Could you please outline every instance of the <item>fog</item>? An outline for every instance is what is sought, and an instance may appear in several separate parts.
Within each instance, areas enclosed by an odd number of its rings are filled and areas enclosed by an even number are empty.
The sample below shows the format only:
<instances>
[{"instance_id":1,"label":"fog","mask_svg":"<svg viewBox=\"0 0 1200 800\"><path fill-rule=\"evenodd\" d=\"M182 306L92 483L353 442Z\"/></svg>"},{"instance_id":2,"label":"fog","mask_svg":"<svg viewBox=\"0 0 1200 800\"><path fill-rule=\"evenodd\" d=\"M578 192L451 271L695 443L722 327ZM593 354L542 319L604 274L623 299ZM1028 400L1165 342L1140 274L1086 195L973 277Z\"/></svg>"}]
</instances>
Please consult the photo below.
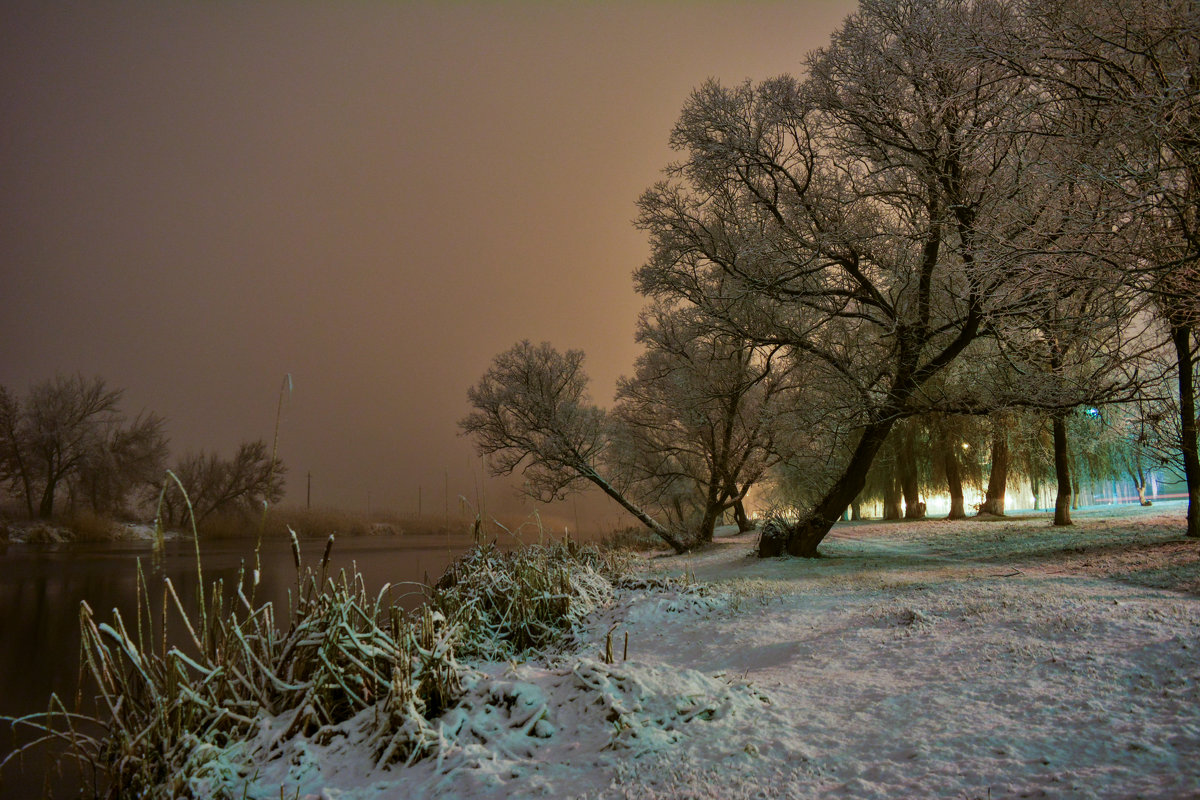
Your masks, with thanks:
<instances>
[{"instance_id":1,"label":"fog","mask_svg":"<svg viewBox=\"0 0 1200 800\"><path fill-rule=\"evenodd\" d=\"M0 334L0 383L18 394L55 373L97 375L126 390L125 411L153 410L166 417L173 457L202 448L230 454L241 440L272 437L281 384L290 373L295 389L284 400L278 451L289 469L287 503L303 505L310 472L313 505L401 512L440 512L460 495L509 512L528 507L506 483L482 480L483 466L455 425L467 411L465 393L496 353L524 338L587 351L593 398L608 405L618 376L632 370L639 299L630 278L649 250L633 223L635 201L671 160L667 135L688 93L711 75L729 83L800 71L804 53L822 45L854 4L814 1L783 3L366 3L358 4L4 3L0 8ZM585 526L619 521L620 510L595 497L571 508Z\"/></svg>"}]
</instances>

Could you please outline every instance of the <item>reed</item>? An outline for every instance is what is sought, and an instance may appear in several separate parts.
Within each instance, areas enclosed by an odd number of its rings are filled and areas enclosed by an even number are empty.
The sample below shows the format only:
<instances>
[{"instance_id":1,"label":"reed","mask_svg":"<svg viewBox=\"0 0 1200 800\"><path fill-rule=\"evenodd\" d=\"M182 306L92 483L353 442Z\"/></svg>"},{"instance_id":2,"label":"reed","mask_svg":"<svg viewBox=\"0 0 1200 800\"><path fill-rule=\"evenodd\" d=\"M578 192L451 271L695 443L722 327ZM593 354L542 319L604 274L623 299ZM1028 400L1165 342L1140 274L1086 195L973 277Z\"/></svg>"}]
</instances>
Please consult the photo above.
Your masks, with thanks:
<instances>
[{"instance_id":1,"label":"reed","mask_svg":"<svg viewBox=\"0 0 1200 800\"><path fill-rule=\"evenodd\" d=\"M262 541L266 531L269 506L268 499L273 483L278 457L278 446L280 425L285 397L290 397L293 390L293 383L291 373L286 373L280 388L275 421L271 454L266 484L267 488L262 505L262 512L256 541L255 558L255 570L261 569L261 553Z\"/></svg>"},{"instance_id":2,"label":"reed","mask_svg":"<svg viewBox=\"0 0 1200 800\"><path fill-rule=\"evenodd\" d=\"M85 602L80 606L82 683L95 698L95 711L84 713L80 695L71 711L54 695L46 712L9 720L12 725L34 728L41 740L66 742L61 758L77 762L92 778L95 797L200 797L210 791L211 771L230 762L212 755L242 749L236 779L249 777L251 758L262 758L296 735L321 738L365 709L374 709L373 755L379 764L408 763L436 754L442 743L434 721L460 698L473 659L500 660L548 646L571 633L587 612L610 599L621 558L570 542L533 545L502 554L493 545L479 544L450 569L436 587L427 587L427 602L416 611L406 611L393 600L393 586L371 594L357 571L327 575L332 536L319 565L302 564L295 532L291 532L297 585L281 620L271 602L255 606L242 574L228 608L219 581L196 595L196 608L183 601L169 579L162 579L160 596L155 598L139 562L135 620L125 621L117 611L104 623ZM180 626L171 645L167 635L168 608ZM29 749L25 746L5 759L0 768Z\"/></svg>"}]
</instances>

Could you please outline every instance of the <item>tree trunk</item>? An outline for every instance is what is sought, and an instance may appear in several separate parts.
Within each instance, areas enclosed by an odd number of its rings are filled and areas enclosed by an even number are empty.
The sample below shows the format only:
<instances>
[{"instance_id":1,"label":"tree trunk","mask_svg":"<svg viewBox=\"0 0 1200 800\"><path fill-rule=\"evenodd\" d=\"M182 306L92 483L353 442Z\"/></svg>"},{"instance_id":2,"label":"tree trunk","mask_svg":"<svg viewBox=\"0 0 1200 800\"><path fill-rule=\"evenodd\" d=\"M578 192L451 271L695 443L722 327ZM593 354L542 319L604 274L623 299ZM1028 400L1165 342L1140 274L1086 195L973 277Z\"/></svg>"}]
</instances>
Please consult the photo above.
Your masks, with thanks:
<instances>
[{"instance_id":1,"label":"tree trunk","mask_svg":"<svg viewBox=\"0 0 1200 800\"><path fill-rule=\"evenodd\" d=\"M753 530L755 526L754 522L749 518L745 510L744 504L742 498L734 501L733 507L735 520L740 533L744 533Z\"/></svg>"},{"instance_id":2,"label":"tree trunk","mask_svg":"<svg viewBox=\"0 0 1200 800\"><path fill-rule=\"evenodd\" d=\"M696 537L696 543L712 542L717 521L722 515L725 509L725 505L715 481L711 481L706 494L704 510Z\"/></svg>"},{"instance_id":3,"label":"tree trunk","mask_svg":"<svg viewBox=\"0 0 1200 800\"><path fill-rule=\"evenodd\" d=\"M1181 419L1181 448L1183 457L1185 481L1189 504L1187 513L1186 536L1200 539L1200 458L1197 447L1197 416L1192 366L1191 331L1188 326L1173 326L1171 333L1176 352L1178 365L1178 379Z\"/></svg>"},{"instance_id":4,"label":"tree trunk","mask_svg":"<svg viewBox=\"0 0 1200 800\"><path fill-rule=\"evenodd\" d=\"M705 543L712 542L716 525L718 518L722 513L722 508L708 504L701 519L699 527L696 533L696 543Z\"/></svg>"},{"instance_id":5,"label":"tree trunk","mask_svg":"<svg viewBox=\"0 0 1200 800\"><path fill-rule=\"evenodd\" d=\"M944 468L946 475L948 489L951 501L951 505L947 519L953 520L966 518L963 490L957 452L956 448L950 442L943 440L942 444L943 448Z\"/></svg>"},{"instance_id":6,"label":"tree trunk","mask_svg":"<svg viewBox=\"0 0 1200 800\"><path fill-rule=\"evenodd\" d=\"M851 521L858 521L862 519L861 510L861 502L857 497L851 504Z\"/></svg>"},{"instance_id":7,"label":"tree trunk","mask_svg":"<svg viewBox=\"0 0 1200 800\"><path fill-rule=\"evenodd\" d=\"M1147 480L1139 458L1139 462L1136 469L1136 474L1133 475L1134 483L1138 493L1139 503L1143 507L1152 505L1151 501L1147 499L1146 492Z\"/></svg>"},{"instance_id":8,"label":"tree trunk","mask_svg":"<svg viewBox=\"0 0 1200 800\"><path fill-rule=\"evenodd\" d=\"M863 489L870 466L895 422L895 416L885 415L883 420L866 425L863 433L842 475L820 500L811 513L790 531L786 548L789 555L812 558L817 556L817 548L846 508Z\"/></svg>"},{"instance_id":9,"label":"tree trunk","mask_svg":"<svg viewBox=\"0 0 1200 800\"><path fill-rule=\"evenodd\" d=\"M20 475L20 479L23 489L23 494L29 518L33 518L35 514L33 495L34 495L32 480L22 460L18 460L18 466Z\"/></svg>"},{"instance_id":10,"label":"tree trunk","mask_svg":"<svg viewBox=\"0 0 1200 800\"><path fill-rule=\"evenodd\" d=\"M899 474L904 503L904 518L908 520L918 520L925 518L925 505L920 501L919 488L919 478L917 470L915 448L915 425L911 419L904 424L899 461Z\"/></svg>"},{"instance_id":11,"label":"tree trunk","mask_svg":"<svg viewBox=\"0 0 1200 800\"><path fill-rule=\"evenodd\" d=\"M668 530L638 507L629 501L603 478L593 470L584 468L579 473L596 485L607 495L616 501L652 531L666 542L678 553L687 552L695 546L695 542L686 542Z\"/></svg>"},{"instance_id":12,"label":"tree trunk","mask_svg":"<svg viewBox=\"0 0 1200 800\"><path fill-rule=\"evenodd\" d=\"M885 490L883 504L883 519L887 521L900 520L903 516L903 494L901 486L901 481L898 474L893 473L890 477Z\"/></svg>"},{"instance_id":13,"label":"tree trunk","mask_svg":"<svg viewBox=\"0 0 1200 800\"><path fill-rule=\"evenodd\" d=\"M1039 477L1035 474L1031 474L1029 478L1030 485L1033 501L1033 510L1040 510L1040 489L1041 483Z\"/></svg>"},{"instance_id":14,"label":"tree trunk","mask_svg":"<svg viewBox=\"0 0 1200 800\"><path fill-rule=\"evenodd\" d=\"M46 485L43 492L39 507L38 517L42 519L50 519L53 515L55 496L56 482L53 477L48 475Z\"/></svg>"},{"instance_id":15,"label":"tree trunk","mask_svg":"<svg viewBox=\"0 0 1200 800\"><path fill-rule=\"evenodd\" d=\"M998 412L992 416L993 430L991 449L991 471L984 501L979 510L980 514L986 513L1000 516L1004 515L1007 477L1010 457L1007 432L1007 420Z\"/></svg>"},{"instance_id":16,"label":"tree trunk","mask_svg":"<svg viewBox=\"0 0 1200 800\"><path fill-rule=\"evenodd\" d=\"M1072 489L1067 442L1065 414L1056 413L1053 418L1052 426L1056 476L1057 480L1057 490L1054 521L1054 526L1066 526L1071 525L1070 508Z\"/></svg>"}]
</instances>

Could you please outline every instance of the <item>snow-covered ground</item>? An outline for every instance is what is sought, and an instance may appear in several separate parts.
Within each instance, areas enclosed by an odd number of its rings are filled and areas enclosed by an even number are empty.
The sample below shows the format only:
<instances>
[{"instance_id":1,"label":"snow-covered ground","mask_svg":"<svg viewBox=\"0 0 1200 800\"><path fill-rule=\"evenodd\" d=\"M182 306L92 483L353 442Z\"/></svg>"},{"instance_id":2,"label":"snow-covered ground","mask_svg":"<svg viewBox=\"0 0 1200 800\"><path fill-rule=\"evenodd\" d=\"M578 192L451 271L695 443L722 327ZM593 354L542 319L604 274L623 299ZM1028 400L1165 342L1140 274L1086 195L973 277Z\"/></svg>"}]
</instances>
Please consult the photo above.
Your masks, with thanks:
<instances>
[{"instance_id":1,"label":"snow-covered ground","mask_svg":"<svg viewBox=\"0 0 1200 800\"><path fill-rule=\"evenodd\" d=\"M541 661L484 665L470 678L464 700L439 721L439 757L377 770L376 709L310 739L295 737L264 762L238 796L342 798L839 798L1200 798L1200 542L1181 540L1183 505L1082 512L1071 529L1053 529L1045 516L951 522L841 524L820 548L827 559L754 559L755 534L727 537L698 555L648 558L646 576L687 576L684 582L641 581L618 591L616 603L587 617L577 649ZM605 637L610 637L615 664L604 663ZM265 722L263 740L288 719ZM227 754L212 761L214 778L228 762Z\"/></svg>"}]
</instances>

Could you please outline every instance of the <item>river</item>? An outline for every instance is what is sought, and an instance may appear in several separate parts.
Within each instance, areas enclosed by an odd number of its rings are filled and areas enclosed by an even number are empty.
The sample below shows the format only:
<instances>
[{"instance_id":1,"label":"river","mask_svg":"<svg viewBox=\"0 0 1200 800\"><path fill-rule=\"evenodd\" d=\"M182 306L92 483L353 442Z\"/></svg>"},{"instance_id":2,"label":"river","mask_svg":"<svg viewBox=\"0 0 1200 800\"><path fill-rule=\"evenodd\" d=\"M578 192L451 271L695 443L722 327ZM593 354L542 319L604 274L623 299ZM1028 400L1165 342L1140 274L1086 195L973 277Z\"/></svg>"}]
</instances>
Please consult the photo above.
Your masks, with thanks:
<instances>
[{"instance_id":1,"label":"river","mask_svg":"<svg viewBox=\"0 0 1200 800\"><path fill-rule=\"evenodd\" d=\"M79 612L81 600L89 603L99 621L110 621L115 607L131 625L134 618L137 564L140 559L157 608L161 608L162 577L170 578L181 598L195 598L198 581L194 543L189 540L167 541L163 555L155 560L150 543L44 545L0 544L0 716L14 717L46 710L50 693L56 693L73 709L79 669ZM408 535L337 539L331 553L330 574L356 566L372 594L388 583L412 592L405 602L416 606L422 596L418 582L437 579L448 565L471 544L468 536ZM272 540L263 543L261 580L255 602L275 602L279 624L285 626L288 592L296 587L296 573L289 541ZM254 563L254 542L235 540L202 543L202 569L205 586L222 579L227 590L236 584L241 565ZM23 769L11 764L0 773L0 799L46 797L43 782L47 775L45 756L37 750L27 755ZM54 797L76 797L83 783L77 770L70 768L65 776L51 776L50 789ZM318 565L327 540L311 539L300 542L304 564ZM0 760L16 746L8 725L0 723Z\"/></svg>"}]
</instances>

